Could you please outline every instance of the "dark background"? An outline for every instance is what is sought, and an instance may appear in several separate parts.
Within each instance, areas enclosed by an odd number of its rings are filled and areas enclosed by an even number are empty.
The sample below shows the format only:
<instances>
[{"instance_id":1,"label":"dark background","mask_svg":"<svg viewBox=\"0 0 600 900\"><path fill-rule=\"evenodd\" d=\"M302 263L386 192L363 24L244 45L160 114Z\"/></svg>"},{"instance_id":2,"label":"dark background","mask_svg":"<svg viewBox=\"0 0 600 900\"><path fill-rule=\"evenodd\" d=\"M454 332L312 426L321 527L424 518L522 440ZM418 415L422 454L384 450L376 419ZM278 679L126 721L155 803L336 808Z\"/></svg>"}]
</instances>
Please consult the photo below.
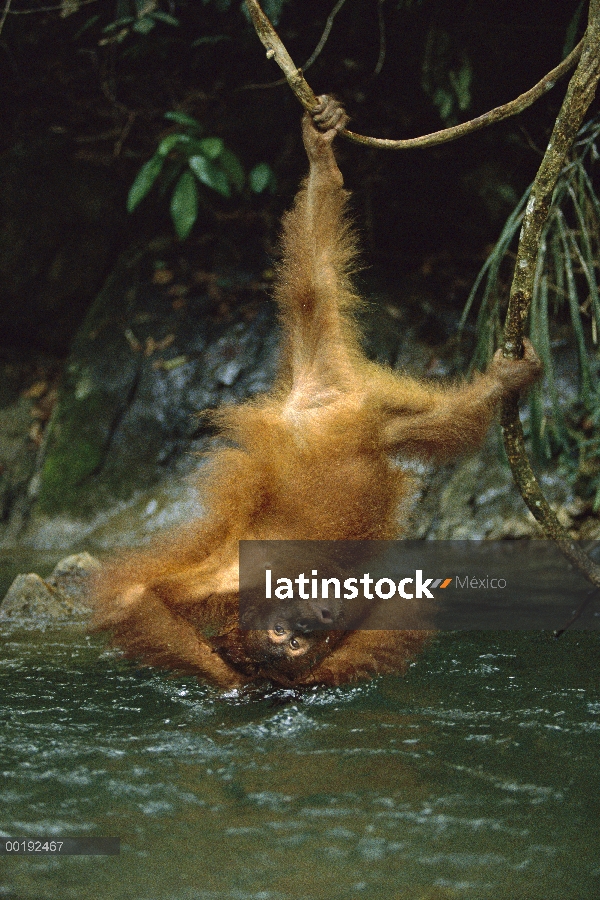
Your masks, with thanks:
<instances>
[{"instance_id":1,"label":"dark background","mask_svg":"<svg viewBox=\"0 0 600 900\"><path fill-rule=\"evenodd\" d=\"M148 34L108 26L126 11L141 10L142 4L91 1L64 19L51 3L13 2L0 39L0 73L4 110L0 146L0 199L4 201L0 224L0 294L8 314L0 341L15 347L35 345L64 355L85 311L120 252L135 241L173 234L166 199L152 193L130 218L124 212L126 194L137 172L172 126L162 116L170 109L183 109L201 121L208 135L220 135L248 171L259 162L268 162L276 176L276 191L255 195L248 189L228 200L208 190L194 231L182 249L200 255L205 270L226 264L262 268L272 259L280 213L289 203L305 167L298 126L301 111L288 86L260 87L280 77L238 5L224 0L161 2L155 8L179 21L177 26L159 20ZM556 65L581 34L587 12L576 2L472 2L347 0L335 18L327 44L306 76L315 92L333 92L345 103L355 131L381 137L411 137L465 120L516 97ZM566 87L567 79L522 115L457 142L417 151L376 151L339 141L339 157L363 233L366 266L383 278L430 276L439 300L460 308L469 284L514 204L534 175ZM296 63L302 65L315 48L333 5L317 0L265 3L276 19L278 31ZM467 68L471 74L461 110L451 79ZM446 109L433 102L436 90L446 95ZM84 229L85 260L76 244ZM32 217L46 234L32 233Z\"/></svg>"}]
</instances>

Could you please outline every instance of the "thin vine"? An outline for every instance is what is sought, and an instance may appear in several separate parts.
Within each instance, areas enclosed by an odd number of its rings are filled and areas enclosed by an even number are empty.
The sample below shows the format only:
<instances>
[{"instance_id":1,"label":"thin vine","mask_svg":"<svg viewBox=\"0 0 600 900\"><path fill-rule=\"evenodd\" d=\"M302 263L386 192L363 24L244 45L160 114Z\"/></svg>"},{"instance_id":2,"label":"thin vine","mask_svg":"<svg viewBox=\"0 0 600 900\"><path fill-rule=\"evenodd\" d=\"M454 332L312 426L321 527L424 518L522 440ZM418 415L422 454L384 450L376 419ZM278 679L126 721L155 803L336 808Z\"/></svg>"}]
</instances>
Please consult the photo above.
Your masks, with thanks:
<instances>
[{"instance_id":1,"label":"thin vine","mask_svg":"<svg viewBox=\"0 0 600 900\"><path fill-rule=\"evenodd\" d=\"M588 23L579 64L571 79L543 159L533 183L524 212L504 332L504 356L517 359L522 353L524 329L533 297L538 258L542 241L542 235L555 189L569 152L595 94L600 75L600 0L590 0ZM563 553L585 576L596 588L600 588L600 567L588 557L560 524L543 493L527 457L517 398L512 398L504 402L501 417L505 447L515 481L526 504L546 534L555 541ZM593 595L593 591L586 599L586 605Z\"/></svg>"},{"instance_id":2,"label":"thin vine","mask_svg":"<svg viewBox=\"0 0 600 900\"><path fill-rule=\"evenodd\" d=\"M521 112L542 96L578 62L577 68L571 79L547 148L535 179L524 211L516 262L504 332L504 356L515 359L522 355L524 326L530 309L542 240L542 233L548 215L553 193L571 147L595 93L600 76L600 0L590 0L588 23L585 36L566 58L532 88L512 101L467 122L430 134L406 140L384 140L356 134L345 129L341 131L342 136L357 143L387 149L404 149L437 145L460 137ZM516 483L524 500L546 535L555 541L563 553L596 588L600 588L600 567L588 557L560 524L542 492L526 453L517 397L504 401L501 418L507 454ZM305 108L311 110L316 104L316 97L256 0L245 0L252 21L269 58L275 60L282 70L291 88ZM579 616L596 591L590 591L584 603L569 622L555 634L560 634Z\"/></svg>"},{"instance_id":3,"label":"thin vine","mask_svg":"<svg viewBox=\"0 0 600 900\"><path fill-rule=\"evenodd\" d=\"M528 91L508 103L493 109L471 120L439 131L413 138L397 140L377 138L363 135L344 129L339 133L345 138L353 142L382 149L402 150L433 146L454 140L515 115L526 109L553 87L557 81L571 70L580 58L584 43L583 39L564 60ZM260 6L257 0L245 0L248 11L258 36L266 49L267 58L274 60L282 70L289 85L305 109L310 110L316 105L317 99L301 70L297 68L285 46Z\"/></svg>"}]
</instances>

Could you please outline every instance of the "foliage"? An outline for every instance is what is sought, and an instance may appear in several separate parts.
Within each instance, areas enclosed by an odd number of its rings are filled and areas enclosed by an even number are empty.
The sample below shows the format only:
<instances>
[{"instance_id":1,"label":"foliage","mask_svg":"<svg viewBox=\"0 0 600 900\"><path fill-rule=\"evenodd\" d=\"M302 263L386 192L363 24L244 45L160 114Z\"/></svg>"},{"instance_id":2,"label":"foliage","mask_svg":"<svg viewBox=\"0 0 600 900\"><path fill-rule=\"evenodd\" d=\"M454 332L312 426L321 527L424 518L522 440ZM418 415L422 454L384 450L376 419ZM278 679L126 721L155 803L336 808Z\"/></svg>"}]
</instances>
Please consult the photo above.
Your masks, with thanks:
<instances>
[{"instance_id":1,"label":"foliage","mask_svg":"<svg viewBox=\"0 0 600 900\"><path fill-rule=\"evenodd\" d=\"M593 426L600 424L600 389L594 386L597 376L585 332L590 333L593 346L597 348L600 325L600 301L598 290L600 259L600 200L594 186L591 168L600 155L600 116L583 126L557 184L543 233L537 261L529 324L530 337L543 361L550 406L545 407L541 385L537 385L531 395L531 435L534 453L539 462L548 460L556 450L577 461L577 469L590 469L590 462L600 456L600 437L593 436ZM476 297L481 293L476 325L477 342L472 363L476 367L484 367L501 338L506 283L503 274L527 207L529 187L509 217L494 249L479 272L464 309L460 325L462 330ZM552 343L551 317L555 319L562 308L568 310L579 363L578 395L576 407L566 416L559 402L559 390L551 353ZM590 471L596 507L600 507L600 471ZM583 423L583 427L575 427L576 422Z\"/></svg>"},{"instance_id":2,"label":"foliage","mask_svg":"<svg viewBox=\"0 0 600 900\"><path fill-rule=\"evenodd\" d=\"M600 387L596 386L594 394L590 404L591 412L588 422L589 428L589 434L582 435L579 440L580 454L579 474L589 481L589 487L594 497L594 508L596 512L600 511Z\"/></svg>"},{"instance_id":3,"label":"foliage","mask_svg":"<svg viewBox=\"0 0 600 900\"><path fill-rule=\"evenodd\" d=\"M160 9L157 0L117 0L115 19L102 29L106 36L100 43L122 42L132 32L142 35L147 35L159 22L172 26L179 26L179 20L172 15ZM89 20L87 25L94 25L97 15L93 20Z\"/></svg>"},{"instance_id":4,"label":"foliage","mask_svg":"<svg viewBox=\"0 0 600 900\"><path fill-rule=\"evenodd\" d=\"M460 113L464 113L471 104L472 65L464 50L454 46L451 35L443 29L432 27L428 32L422 66L422 87L438 109L439 115L445 126L456 124Z\"/></svg>"},{"instance_id":5,"label":"foliage","mask_svg":"<svg viewBox=\"0 0 600 900\"><path fill-rule=\"evenodd\" d=\"M148 34L159 22L176 27L180 24L179 19L172 14L161 9L157 0L117 0L114 20L104 27L103 31L107 36L102 43L115 41L120 43L132 32L142 35ZM277 24L287 0L264 0L263 7L266 14L274 24ZM232 0L201 0L204 6L213 5L218 13L227 13L232 5ZM100 19L97 15L87 22L86 27L91 27ZM195 41L196 46L203 43L205 39L201 38ZM173 9L176 4L170 3L168 8Z\"/></svg>"},{"instance_id":6,"label":"foliage","mask_svg":"<svg viewBox=\"0 0 600 900\"><path fill-rule=\"evenodd\" d=\"M250 186L253 192L258 194L262 193L267 189L273 191L276 185L274 174L270 166L267 163L263 162L256 165L249 174L249 180Z\"/></svg>"},{"instance_id":7,"label":"foliage","mask_svg":"<svg viewBox=\"0 0 600 900\"><path fill-rule=\"evenodd\" d=\"M579 416L578 427L571 430L573 446L561 453L560 464L560 472L570 483L575 483L578 491L581 495L593 498L593 507L595 512L600 512L600 387L596 386L592 394L589 405L590 412Z\"/></svg>"},{"instance_id":8,"label":"foliage","mask_svg":"<svg viewBox=\"0 0 600 900\"><path fill-rule=\"evenodd\" d=\"M226 147L222 139L218 137L202 137L203 127L198 121L183 111L172 111L165 114L165 118L175 123L179 129L161 140L155 153L140 169L129 191L127 206L129 212L133 211L150 191L158 180L163 194L173 185L170 206L171 216L178 236L183 240L189 235L197 219L199 202L203 199L198 192L198 183L229 199L233 191L241 192L245 186L246 178L241 162L235 153ZM260 193L267 188L273 188L275 183L273 172L267 163L260 163L250 172L249 183L253 192Z\"/></svg>"}]
</instances>

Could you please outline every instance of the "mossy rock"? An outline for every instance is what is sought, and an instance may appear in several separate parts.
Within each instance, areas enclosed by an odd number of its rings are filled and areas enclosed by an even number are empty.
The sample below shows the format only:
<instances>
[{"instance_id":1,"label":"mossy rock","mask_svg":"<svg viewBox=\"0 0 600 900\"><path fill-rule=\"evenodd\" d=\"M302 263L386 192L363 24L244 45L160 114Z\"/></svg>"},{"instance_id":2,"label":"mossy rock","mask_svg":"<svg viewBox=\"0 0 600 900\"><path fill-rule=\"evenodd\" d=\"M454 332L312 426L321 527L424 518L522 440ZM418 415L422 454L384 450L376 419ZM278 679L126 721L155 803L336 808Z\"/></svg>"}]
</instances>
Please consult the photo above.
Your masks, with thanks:
<instances>
[{"instance_id":1,"label":"mossy rock","mask_svg":"<svg viewBox=\"0 0 600 900\"><path fill-rule=\"evenodd\" d=\"M193 452L206 450L211 434L210 426L197 413L230 402L239 401L269 386L275 367L277 339L273 306L268 300L247 290L247 276L222 277L223 291L218 302L209 292L190 291L183 302L174 302L168 286L155 277L155 250L132 249L124 254L89 311L71 349L59 397L49 428L32 518L62 515L88 519L158 482L170 474L193 467ZM224 312L224 295L229 301Z\"/></svg>"}]
</instances>

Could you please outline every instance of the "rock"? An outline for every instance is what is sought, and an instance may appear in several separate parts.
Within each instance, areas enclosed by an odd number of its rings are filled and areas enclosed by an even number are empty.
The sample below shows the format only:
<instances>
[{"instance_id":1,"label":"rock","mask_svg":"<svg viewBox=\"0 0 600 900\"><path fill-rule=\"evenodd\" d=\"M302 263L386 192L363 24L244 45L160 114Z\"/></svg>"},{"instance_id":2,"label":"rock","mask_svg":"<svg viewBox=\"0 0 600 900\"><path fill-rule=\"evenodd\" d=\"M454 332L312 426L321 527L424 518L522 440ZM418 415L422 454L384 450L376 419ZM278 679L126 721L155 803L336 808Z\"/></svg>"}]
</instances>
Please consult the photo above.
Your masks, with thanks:
<instances>
[{"instance_id":1,"label":"rock","mask_svg":"<svg viewBox=\"0 0 600 900\"><path fill-rule=\"evenodd\" d=\"M46 583L52 588L56 589L65 597L79 605L87 598L89 581L90 577L100 570L101 566L100 562L86 551L66 557L58 562Z\"/></svg>"},{"instance_id":2,"label":"rock","mask_svg":"<svg viewBox=\"0 0 600 900\"><path fill-rule=\"evenodd\" d=\"M277 336L274 306L248 289L246 275L230 286L231 303L225 310L199 286L189 285L189 294L182 300L168 293L168 288L152 283L155 251L132 248L124 253L90 310L72 346L65 368L57 404L49 424L30 519L30 531L47 518L65 516L87 522L180 471L194 468L194 454L206 451L214 430L207 418L198 418L199 412L242 400L269 386L275 369ZM237 303L238 294L246 297Z\"/></svg>"},{"instance_id":3,"label":"rock","mask_svg":"<svg viewBox=\"0 0 600 900\"><path fill-rule=\"evenodd\" d=\"M0 614L2 618L19 619L60 618L68 614L61 596L57 590L50 587L41 577L34 573L17 575L0 606Z\"/></svg>"},{"instance_id":4,"label":"rock","mask_svg":"<svg viewBox=\"0 0 600 900\"><path fill-rule=\"evenodd\" d=\"M35 573L21 574L15 578L0 606L0 618L16 620L20 619L44 621L49 619L61 620L88 615L90 610L87 604L89 577L101 567L99 561L86 552L64 558L57 564L50 577L46 581Z\"/></svg>"}]
</instances>

